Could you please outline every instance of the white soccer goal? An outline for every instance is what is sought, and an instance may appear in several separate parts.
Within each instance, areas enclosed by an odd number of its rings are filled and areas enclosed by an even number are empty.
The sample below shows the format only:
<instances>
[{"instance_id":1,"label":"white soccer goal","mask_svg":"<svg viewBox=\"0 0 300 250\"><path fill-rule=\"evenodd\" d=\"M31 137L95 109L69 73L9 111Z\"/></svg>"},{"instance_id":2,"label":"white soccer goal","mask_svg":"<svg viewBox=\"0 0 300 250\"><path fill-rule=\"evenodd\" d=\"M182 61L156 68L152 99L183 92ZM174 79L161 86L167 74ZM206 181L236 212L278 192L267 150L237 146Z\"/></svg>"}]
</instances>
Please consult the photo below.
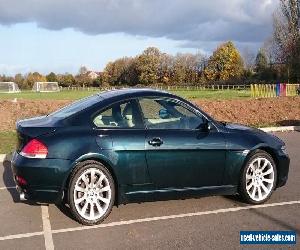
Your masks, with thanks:
<instances>
[{"instance_id":1,"label":"white soccer goal","mask_svg":"<svg viewBox=\"0 0 300 250\"><path fill-rule=\"evenodd\" d=\"M15 93L20 92L20 90L17 84L13 82L0 82L0 93Z\"/></svg>"},{"instance_id":2,"label":"white soccer goal","mask_svg":"<svg viewBox=\"0 0 300 250\"><path fill-rule=\"evenodd\" d=\"M33 87L32 91L39 92L56 92L60 91L60 88L57 82L35 82Z\"/></svg>"}]
</instances>

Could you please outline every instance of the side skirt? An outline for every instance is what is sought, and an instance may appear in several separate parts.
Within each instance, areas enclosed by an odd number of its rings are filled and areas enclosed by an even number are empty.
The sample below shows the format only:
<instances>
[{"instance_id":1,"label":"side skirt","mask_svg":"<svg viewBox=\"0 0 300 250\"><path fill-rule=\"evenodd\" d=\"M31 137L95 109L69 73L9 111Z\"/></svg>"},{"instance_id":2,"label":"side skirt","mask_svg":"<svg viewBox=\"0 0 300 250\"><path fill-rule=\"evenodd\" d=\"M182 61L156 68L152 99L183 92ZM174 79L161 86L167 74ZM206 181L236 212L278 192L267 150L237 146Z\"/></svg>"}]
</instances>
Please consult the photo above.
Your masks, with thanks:
<instances>
[{"instance_id":1,"label":"side skirt","mask_svg":"<svg viewBox=\"0 0 300 250\"><path fill-rule=\"evenodd\" d=\"M142 190L125 192L122 200L120 203L140 202L145 201L167 200L192 198L204 196L217 195L232 195L237 193L237 186L229 185L225 185L221 186L217 186L197 187L175 188L168 188L156 189Z\"/></svg>"}]
</instances>

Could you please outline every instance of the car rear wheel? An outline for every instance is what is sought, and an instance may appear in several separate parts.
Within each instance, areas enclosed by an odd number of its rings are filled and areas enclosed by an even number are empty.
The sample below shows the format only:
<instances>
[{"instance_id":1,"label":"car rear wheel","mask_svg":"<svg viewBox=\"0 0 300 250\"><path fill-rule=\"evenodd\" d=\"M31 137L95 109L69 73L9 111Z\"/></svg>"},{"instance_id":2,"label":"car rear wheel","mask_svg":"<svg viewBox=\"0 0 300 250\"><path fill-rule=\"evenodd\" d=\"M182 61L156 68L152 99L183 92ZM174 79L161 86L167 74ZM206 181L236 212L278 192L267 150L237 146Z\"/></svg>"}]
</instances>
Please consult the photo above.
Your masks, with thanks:
<instances>
[{"instance_id":1,"label":"car rear wheel","mask_svg":"<svg viewBox=\"0 0 300 250\"><path fill-rule=\"evenodd\" d=\"M72 213L77 220L81 223L85 225L92 225L97 224L103 221L109 214L111 212L115 197L115 188L113 179L109 171L100 163L93 161L88 161L77 166L71 179L69 187L69 202Z\"/></svg>"},{"instance_id":2,"label":"car rear wheel","mask_svg":"<svg viewBox=\"0 0 300 250\"><path fill-rule=\"evenodd\" d=\"M259 150L250 157L245 166L242 175L240 185L240 194L245 201L249 203L255 204L259 204L263 203L270 198L271 195L276 186L276 182L277 176L276 166L274 161L270 155L264 151Z\"/></svg>"}]
</instances>

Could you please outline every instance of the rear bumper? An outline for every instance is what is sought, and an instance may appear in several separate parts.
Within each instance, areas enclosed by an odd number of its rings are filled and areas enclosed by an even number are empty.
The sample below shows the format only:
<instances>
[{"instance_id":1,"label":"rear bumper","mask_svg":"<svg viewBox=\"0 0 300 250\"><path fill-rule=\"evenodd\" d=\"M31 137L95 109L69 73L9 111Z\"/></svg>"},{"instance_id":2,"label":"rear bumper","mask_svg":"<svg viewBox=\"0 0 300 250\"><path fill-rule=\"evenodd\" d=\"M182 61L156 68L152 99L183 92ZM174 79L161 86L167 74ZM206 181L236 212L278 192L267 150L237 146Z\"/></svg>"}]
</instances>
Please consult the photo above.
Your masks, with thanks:
<instances>
[{"instance_id":1,"label":"rear bumper","mask_svg":"<svg viewBox=\"0 0 300 250\"><path fill-rule=\"evenodd\" d=\"M290 160L289 156L281 151L279 151L277 155L277 172L278 176L277 179L277 184L276 186L277 188L285 185L288 179L289 168Z\"/></svg>"},{"instance_id":2,"label":"rear bumper","mask_svg":"<svg viewBox=\"0 0 300 250\"><path fill-rule=\"evenodd\" d=\"M24 199L38 202L53 203L59 203L62 198L65 182L68 176L69 172L71 168L71 161L67 160L57 159L34 159L26 158L15 152L12 158L12 165L11 163L14 179L18 190L20 194L24 194ZM16 176L20 176L26 181L25 185L20 183L16 180Z\"/></svg>"}]
</instances>

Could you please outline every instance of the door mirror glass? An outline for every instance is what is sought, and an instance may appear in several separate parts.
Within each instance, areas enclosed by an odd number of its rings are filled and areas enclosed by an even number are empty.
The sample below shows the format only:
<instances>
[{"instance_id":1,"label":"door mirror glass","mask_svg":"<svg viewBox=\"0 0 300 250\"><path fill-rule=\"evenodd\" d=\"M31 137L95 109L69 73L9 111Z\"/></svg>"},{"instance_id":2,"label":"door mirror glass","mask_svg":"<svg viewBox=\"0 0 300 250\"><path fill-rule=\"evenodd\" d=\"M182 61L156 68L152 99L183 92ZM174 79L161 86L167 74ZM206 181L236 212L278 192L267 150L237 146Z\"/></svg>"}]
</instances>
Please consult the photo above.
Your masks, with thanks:
<instances>
[{"instance_id":1,"label":"door mirror glass","mask_svg":"<svg viewBox=\"0 0 300 250\"><path fill-rule=\"evenodd\" d=\"M162 119L167 119L171 116L170 115L167 109L162 108L162 109L159 110L159 117Z\"/></svg>"}]
</instances>

